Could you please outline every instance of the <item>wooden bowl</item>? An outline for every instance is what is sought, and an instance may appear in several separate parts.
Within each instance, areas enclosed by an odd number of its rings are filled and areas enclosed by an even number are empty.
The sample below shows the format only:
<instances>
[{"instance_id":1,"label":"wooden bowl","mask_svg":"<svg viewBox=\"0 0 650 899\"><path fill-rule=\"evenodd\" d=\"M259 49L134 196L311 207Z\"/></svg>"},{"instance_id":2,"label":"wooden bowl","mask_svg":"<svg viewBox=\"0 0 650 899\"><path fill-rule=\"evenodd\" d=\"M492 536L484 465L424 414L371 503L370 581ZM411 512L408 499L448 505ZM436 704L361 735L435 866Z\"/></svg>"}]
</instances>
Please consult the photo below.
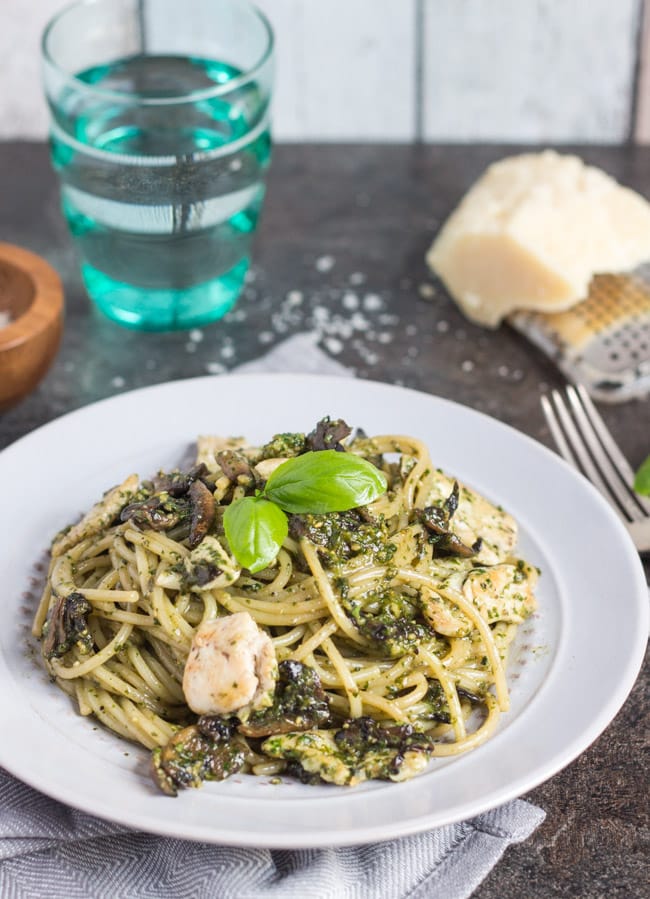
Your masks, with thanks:
<instances>
[{"instance_id":1,"label":"wooden bowl","mask_svg":"<svg viewBox=\"0 0 650 899\"><path fill-rule=\"evenodd\" d=\"M38 255L13 245L0 242L0 312L9 312L11 319L10 324L0 328L0 410L6 409L18 402L35 388L47 372L59 348L63 322L63 288L59 277L53 268Z\"/></svg>"}]
</instances>

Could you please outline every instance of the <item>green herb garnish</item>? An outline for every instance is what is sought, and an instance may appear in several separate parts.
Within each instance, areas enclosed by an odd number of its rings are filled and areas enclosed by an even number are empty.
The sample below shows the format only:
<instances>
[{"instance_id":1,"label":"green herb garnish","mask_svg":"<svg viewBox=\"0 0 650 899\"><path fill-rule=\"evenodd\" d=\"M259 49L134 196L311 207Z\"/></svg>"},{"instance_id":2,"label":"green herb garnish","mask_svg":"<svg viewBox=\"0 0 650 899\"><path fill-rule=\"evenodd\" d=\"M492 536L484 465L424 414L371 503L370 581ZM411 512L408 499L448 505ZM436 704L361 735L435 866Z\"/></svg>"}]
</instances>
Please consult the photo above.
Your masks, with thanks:
<instances>
[{"instance_id":1,"label":"green herb garnish","mask_svg":"<svg viewBox=\"0 0 650 899\"><path fill-rule=\"evenodd\" d=\"M224 528L232 552L239 563L253 573L265 568L276 556L288 532L287 513L316 513L343 512L372 502L385 492L387 485L385 477L372 463L351 453L324 450L304 454L287 460L272 473L263 490L257 496L240 498L225 509Z\"/></svg>"},{"instance_id":2,"label":"green herb garnish","mask_svg":"<svg viewBox=\"0 0 650 899\"><path fill-rule=\"evenodd\" d=\"M225 509L224 526L229 544L239 563L253 573L262 569L274 560L288 532L288 523L286 514L274 503L260 496L240 498Z\"/></svg>"},{"instance_id":3,"label":"green herb garnish","mask_svg":"<svg viewBox=\"0 0 650 899\"><path fill-rule=\"evenodd\" d=\"M634 489L639 495L650 496L650 454L641 465L636 473L634 483Z\"/></svg>"}]
</instances>

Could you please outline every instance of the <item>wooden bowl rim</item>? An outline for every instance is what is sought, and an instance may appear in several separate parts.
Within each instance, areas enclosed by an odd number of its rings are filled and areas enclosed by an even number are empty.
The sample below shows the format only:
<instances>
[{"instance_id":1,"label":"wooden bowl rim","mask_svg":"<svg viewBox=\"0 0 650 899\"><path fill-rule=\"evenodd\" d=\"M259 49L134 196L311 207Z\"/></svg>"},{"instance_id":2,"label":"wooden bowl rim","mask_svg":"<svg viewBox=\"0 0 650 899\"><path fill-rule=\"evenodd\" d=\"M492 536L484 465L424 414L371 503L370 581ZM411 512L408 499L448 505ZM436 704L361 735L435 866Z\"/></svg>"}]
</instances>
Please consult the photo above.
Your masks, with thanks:
<instances>
[{"instance_id":1,"label":"wooden bowl rim","mask_svg":"<svg viewBox=\"0 0 650 899\"><path fill-rule=\"evenodd\" d=\"M0 351L13 348L28 341L48 328L62 314L64 297L62 282L57 272L45 259L33 252L12 244L0 242L0 261L5 261L24 272L34 285L34 299L26 311L0 330Z\"/></svg>"}]
</instances>

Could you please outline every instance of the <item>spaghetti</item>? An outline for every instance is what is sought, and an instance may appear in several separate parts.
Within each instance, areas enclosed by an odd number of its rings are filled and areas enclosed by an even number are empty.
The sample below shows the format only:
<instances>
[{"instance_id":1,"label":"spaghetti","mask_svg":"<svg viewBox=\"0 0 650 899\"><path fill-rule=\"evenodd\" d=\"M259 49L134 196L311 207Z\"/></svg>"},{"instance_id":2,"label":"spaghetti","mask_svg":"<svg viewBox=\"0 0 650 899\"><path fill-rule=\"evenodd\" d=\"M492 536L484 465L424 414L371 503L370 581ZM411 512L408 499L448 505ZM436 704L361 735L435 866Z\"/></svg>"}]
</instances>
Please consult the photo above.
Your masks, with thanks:
<instances>
[{"instance_id":1,"label":"spaghetti","mask_svg":"<svg viewBox=\"0 0 650 899\"><path fill-rule=\"evenodd\" d=\"M485 742L510 704L504 666L518 625L534 610L537 570L515 556L516 524L506 512L433 467L426 446L411 436L348 437L344 423L324 420L312 434L281 434L262 447L251 447L241 440L199 437L197 466L188 473L173 471L142 482L134 475L112 490L77 524L54 539L47 584L35 617L33 633L41 639L45 664L55 683L75 700L82 715L91 715L120 736L153 750L157 781L168 792L240 770L266 775L295 774L304 779L352 784L373 776L399 781L419 772L431 757L460 754ZM223 517L227 505L260 489L282 459L331 447L366 458L386 475L387 491L370 505L345 512L291 515L288 535L274 561L255 575L239 566L224 536ZM199 716L189 708L182 684L195 636L208 623L245 612L271 641L280 676L266 706L246 714Z\"/></svg>"}]
</instances>

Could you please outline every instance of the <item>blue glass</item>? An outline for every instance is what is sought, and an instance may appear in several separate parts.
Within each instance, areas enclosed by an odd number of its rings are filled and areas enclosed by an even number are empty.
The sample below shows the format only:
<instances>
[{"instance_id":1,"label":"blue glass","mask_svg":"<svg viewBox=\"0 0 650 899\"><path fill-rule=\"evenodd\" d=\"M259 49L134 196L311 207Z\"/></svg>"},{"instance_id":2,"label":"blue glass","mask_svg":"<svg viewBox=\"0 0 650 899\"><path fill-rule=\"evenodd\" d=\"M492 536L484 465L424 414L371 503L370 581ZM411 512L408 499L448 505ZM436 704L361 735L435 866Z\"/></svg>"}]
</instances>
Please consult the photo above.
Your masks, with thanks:
<instances>
[{"instance_id":1,"label":"blue glass","mask_svg":"<svg viewBox=\"0 0 650 899\"><path fill-rule=\"evenodd\" d=\"M203 7L204 23L217 25L220 14L237 5L237 35L258 27L258 42L250 41L243 63L263 54L252 72L235 64L232 46L228 61L199 55L155 52L152 43L177 50L194 42L206 48L205 24L201 36L179 40L178 29L189 16L176 17L176 28L154 30L158 41L142 41L148 50L111 58L115 41L103 48L96 63L67 75L55 62L52 44L67 46L60 33L67 17L76 10L87 20L89 10L101 10L105 21L115 3L100 2L71 8L53 22L45 36L46 84L50 106L52 161L60 179L63 211L82 258L81 271L89 295L104 314L128 327L155 330L194 327L220 318L233 306L241 290L250 259L251 244L264 198L264 176L269 164L271 145L268 121L271 69L271 35L264 19L251 7L236 0L189 0L185 7ZM143 34L141 2L118 0L117 7L131 9L139 35ZM148 22L170 10L171 0L148 0ZM251 15L249 23L241 19L242 13ZM129 49L133 40L121 42Z\"/></svg>"}]
</instances>

